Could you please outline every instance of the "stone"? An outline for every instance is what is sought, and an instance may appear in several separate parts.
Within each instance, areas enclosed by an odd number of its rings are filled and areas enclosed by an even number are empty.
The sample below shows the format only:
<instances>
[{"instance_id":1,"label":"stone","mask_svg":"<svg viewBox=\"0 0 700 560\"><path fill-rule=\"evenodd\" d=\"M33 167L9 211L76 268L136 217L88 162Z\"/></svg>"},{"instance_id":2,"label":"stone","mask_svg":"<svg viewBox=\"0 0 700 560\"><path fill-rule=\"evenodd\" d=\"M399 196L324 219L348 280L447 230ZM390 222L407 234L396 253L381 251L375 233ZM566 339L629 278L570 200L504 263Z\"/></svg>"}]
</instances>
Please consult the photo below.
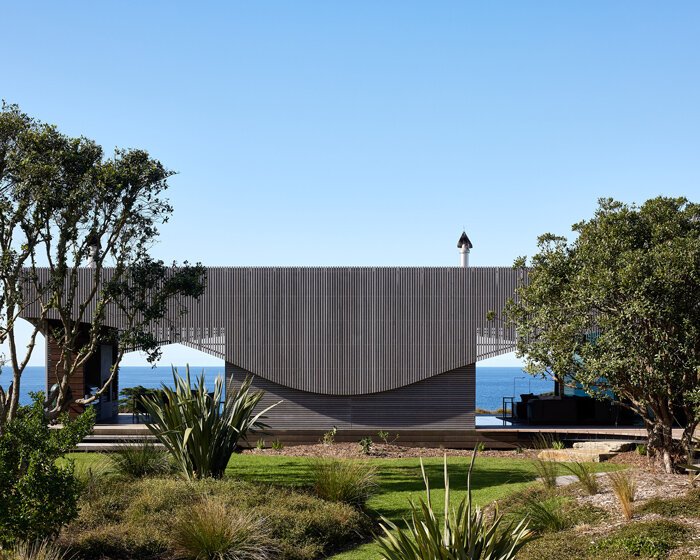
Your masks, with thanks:
<instances>
[{"instance_id":1,"label":"stone","mask_svg":"<svg viewBox=\"0 0 700 560\"><path fill-rule=\"evenodd\" d=\"M538 458L546 461L569 462L600 462L613 457L616 453L607 453L595 450L581 449L565 449L561 450L547 449L542 451L538 454Z\"/></svg>"},{"instance_id":2,"label":"stone","mask_svg":"<svg viewBox=\"0 0 700 560\"><path fill-rule=\"evenodd\" d=\"M577 442L573 444L573 448L579 450L586 450L597 451L603 453L617 453L636 449L637 442L618 440L596 440L594 441Z\"/></svg>"}]
</instances>

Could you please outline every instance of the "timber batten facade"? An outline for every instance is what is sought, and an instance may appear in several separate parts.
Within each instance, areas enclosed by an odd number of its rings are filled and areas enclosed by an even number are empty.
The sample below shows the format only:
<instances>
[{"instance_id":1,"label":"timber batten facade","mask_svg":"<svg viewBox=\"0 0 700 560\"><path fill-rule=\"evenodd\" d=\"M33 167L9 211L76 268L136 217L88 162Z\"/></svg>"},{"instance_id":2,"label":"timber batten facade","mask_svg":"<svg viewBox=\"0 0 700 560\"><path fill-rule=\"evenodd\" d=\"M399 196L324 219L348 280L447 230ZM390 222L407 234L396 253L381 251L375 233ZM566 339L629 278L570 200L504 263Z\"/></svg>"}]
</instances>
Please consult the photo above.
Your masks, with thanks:
<instances>
[{"instance_id":1,"label":"timber batten facade","mask_svg":"<svg viewBox=\"0 0 700 560\"><path fill-rule=\"evenodd\" d=\"M266 423L274 430L327 429L334 425L349 429L474 430L475 361L514 350L515 333L500 321L486 321L489 310L500 312L523 278L523 271L505 267L211 267L207 269L206 289L200 299L183 301L188 312L181 316L178 304L171 304L167 319L151 328L161 344L180 343L224 359L228 386L239 383L246 375L253 375L253 385L267 392L263 403L285 401L268 413ZM124 322L117 312L110 309L106 326L119 329ZM89 286L94 270L81 269L81 285Z\"/></svg>"}]
</instances>

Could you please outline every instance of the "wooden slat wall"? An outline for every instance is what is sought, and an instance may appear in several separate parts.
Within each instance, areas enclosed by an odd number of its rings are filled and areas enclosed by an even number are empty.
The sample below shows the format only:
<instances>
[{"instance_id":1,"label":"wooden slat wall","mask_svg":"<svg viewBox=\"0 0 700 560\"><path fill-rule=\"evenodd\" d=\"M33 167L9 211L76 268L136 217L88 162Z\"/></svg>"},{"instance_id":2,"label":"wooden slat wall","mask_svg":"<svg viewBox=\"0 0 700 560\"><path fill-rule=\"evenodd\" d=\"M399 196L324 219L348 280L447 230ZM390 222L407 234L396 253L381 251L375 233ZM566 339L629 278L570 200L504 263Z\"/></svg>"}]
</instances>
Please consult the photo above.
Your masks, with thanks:
<instances>
[{"instance_id":1,"label":"wooden slat wall","mask_svg":"<svg viewBox=\"0 0 700 560\"><path fill-rule=\"evenodd\" d=\"M265 394L259 406L261 410L280 400L284 401L268 412L265 421L273 431L286 430L328 430L334 425L343 430L365 430L375 432L380 429L389 430L474 430L475 390L475 365L471 364L398 389L369 395L347 396L324 395L305 392L282 386L257 376L253 376L253 388L265 390ZM227 361L226 366L227 388L236 387L249 373Z\"/></svg>"},{"instance_id":2,"label":"wooden slat wall","mask_svg":"<svg viewBox=\"0 0 700 560\"><path fill-rule=\"evenodd\" d=\"M281 386L311 393L344 396L380 393L406 386L475 363L477 359L511 350L514 338L512 330L504 329L502 320L490 323L485 319L488 310L501 311L507 299L512 297L520 272L509 268L430 268L370 267L289 268L211 267L208 271L206 291L198 302L185 301L189 312L181 317L178 307L172 304L168 319L152 329L163 343L179 342L212 354ZM108 325L119 328L122 319L115 310L110 310ZM93 271L84 268L81 273L81 285L89 286ZM480 332L481 344L477 355L477 336ZM33 317L30 309L24 316Z\"/></svg>"}]
</instances>

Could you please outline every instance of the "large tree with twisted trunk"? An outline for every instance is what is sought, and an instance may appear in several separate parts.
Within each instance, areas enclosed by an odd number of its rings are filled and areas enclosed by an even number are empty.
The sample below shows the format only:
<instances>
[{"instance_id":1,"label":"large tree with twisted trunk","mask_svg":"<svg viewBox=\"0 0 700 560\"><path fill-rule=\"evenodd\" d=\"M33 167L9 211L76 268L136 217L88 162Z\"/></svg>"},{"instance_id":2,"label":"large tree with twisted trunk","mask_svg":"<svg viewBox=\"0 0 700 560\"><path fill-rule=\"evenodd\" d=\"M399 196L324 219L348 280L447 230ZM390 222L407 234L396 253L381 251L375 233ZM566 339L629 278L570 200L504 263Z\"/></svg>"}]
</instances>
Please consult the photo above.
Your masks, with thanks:
<instances>
[{"instance_id":1,"label":"large tree with twisted trunk","mask_svg":"<svg viewBox=\"0 0 700 560\"><path fill-rule=\"evenodd\" d=\"M683 198L657 197L637 206L602 198L593 218L574 225L572 229L578 234L573 242L548 233L538 239L539 252L531 259L527 282L517 290L517 297L508 303L505 316L517 327L517 353L526 359L526 368L530 374L551 377L563 383L580 387L595 398L610 399L638 414L646 424L651 454L662 459L666 471L672 472L679 459L690 449L692 436L700 420L700 206ZM675 441L671 432L675 425L682 428L682 439ZM524 258L515 262L517 267L527 266Z\"/></svg>"},{"instance_id":2,"label":"large tree with twisted trunk","mask_svg":"<svg viewBox=\"0 0 700 560\"><path fill-rule=\"evenodd\" d=\"M0 343L7 343L6 364L12 368L12 380L6 391L0 388L0 427L17 413L22 374L31 356L38 333L43 329L59 346L62 354L56 365L57 386L46 402L46 416L52 420L73 403L86 406L108 389L123 353L132 348L144 349L152 361L160 353L154 333L159 323L164 320L168 303L184 296L198 297L204 289L204 268L200 265L167 266L149 256L149 250L158 235L158 225L165 223L173 210L163 195L172 173L142 150L116 150L111 157L105 157L101 147L87 138L70 138L53 127L23 114L17 106L3 104L0 118ZM118 348L110 379L89 395L71 395L70 379L94 355L100 343L108 340ZM26 347L19 347L16 335L17 320L30 309L34 327ZM120 330L107 328L107 317L114 312L121 316Z\"/></svg>"}]
</instances>

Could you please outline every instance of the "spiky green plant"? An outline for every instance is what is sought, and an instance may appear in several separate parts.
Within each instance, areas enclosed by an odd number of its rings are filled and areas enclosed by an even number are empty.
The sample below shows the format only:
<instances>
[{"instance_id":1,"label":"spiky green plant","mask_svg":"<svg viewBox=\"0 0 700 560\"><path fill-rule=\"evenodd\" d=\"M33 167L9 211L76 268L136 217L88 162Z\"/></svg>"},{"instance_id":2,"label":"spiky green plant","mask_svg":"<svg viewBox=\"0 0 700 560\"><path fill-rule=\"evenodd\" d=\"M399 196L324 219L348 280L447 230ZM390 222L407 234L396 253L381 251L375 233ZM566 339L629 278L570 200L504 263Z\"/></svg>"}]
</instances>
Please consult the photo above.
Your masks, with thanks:
<instances>
[{"instance_id":1,"label":"spiky green plant","mask_svg":"<svg viewBox=\"0 0 700 560\"><path fill-rule=\"evenodd\" d=\"M250 392L251 379L246 379L238 389L229 391L222 404L224 382L221 376L217 377L213 394L208 394L203 373L196 380L196 386L192 388L189 369L187 365L185 378L178 376L177 368L173 368L174 390L165 386L157 393L143 397L142 402L150 418L146 425L151 432L172 455L183 474L189 480L207 477L221 477L241 437L245 440L247 432L266 427L259 420L273 405L253 415L264 391Z\"/></svg>"},{"instance_id":2,"label":"spiky green plant","mask_svg":"<svg viewBox=\"0 0 700 560\"><path fill-rule=\"evenodd\" d=\"M534 469L538 475L539 478L546 488L551 489L555 488L557 485L557 476L558 470L556 462L536 458L532 463Z\"/></svg>"},{"instance_id":3,"label":"spiky green plant","mask_svg":"<svg viewBox=\"0 0 700 560\"><path fill-rule=\"evenodd\" d=\"M532 497L528 498L523 511L525 512L531 528L539 533L560 531L569 527L570 522L565 513L564 508L564 498L555 496L546 500L539 500Z\"/></svg>"},{"instance_id":4,"label":"spiky green plant","mask_svg":"<svg viewBox=\"0 0 700 560\"><path fill-rule=\"evenodd\" d=\"M426 488L427 502L421 499L418 505L411 501L411 521L404 520L406 528L404 529L382 516L380 526L384 532L383 536L377 537L377 541L383 553L384 560L512 560L524 544L533 538L533 533L529 530L525 518L516 525L512 523L504 527L501 526L502 516L496 511L492 519L488 519L481 509L472 507L471 486L471 479L476 453L476 449L472 456L467 479L467 495L462 499L457 508L450 508L450 490L446 455L444 461L445 501L444 522L440 521L432 508L429 482L421 459L421 471Z\"/></svg>"}]
</instances>

